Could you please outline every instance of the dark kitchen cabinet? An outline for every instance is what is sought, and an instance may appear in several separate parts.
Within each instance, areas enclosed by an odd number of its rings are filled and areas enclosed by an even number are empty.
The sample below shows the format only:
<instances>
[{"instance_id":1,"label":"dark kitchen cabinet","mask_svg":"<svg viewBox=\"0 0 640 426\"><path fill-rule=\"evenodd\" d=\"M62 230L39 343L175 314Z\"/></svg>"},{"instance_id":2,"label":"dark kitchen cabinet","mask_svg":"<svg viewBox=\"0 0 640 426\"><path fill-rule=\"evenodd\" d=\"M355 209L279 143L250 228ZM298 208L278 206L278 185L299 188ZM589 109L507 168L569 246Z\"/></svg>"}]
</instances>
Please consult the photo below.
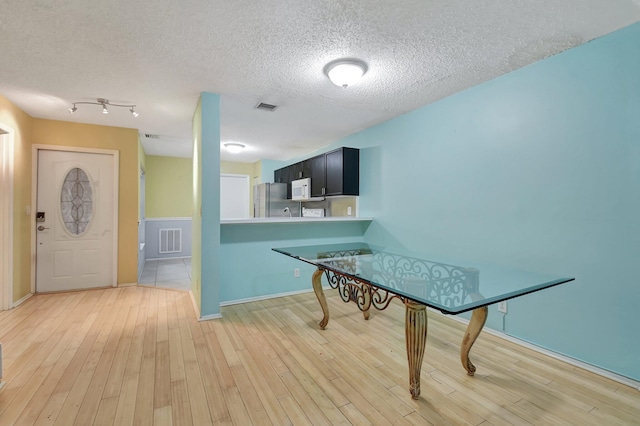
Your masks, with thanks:
<instances>
[{"instance_id":1,"label":"dark kitchen cabinet","mask_svg":"<svg viewBox=\"0 0 640 426\"><path fill-rule=\"evenodd\" d=\"M325 155L323 154L306 160L309 176L307 176L311 178L311 197L323 197L325 189L326 172L326 168Z\"/></svg>"},{"instance_id":2,"label":"dark kitchen cabinet","mask_svg":"<svg viewBox=\"0 0 640 426\"><path fill-rule=\"evenodd\" d=\"M341 195L359 195L359 149L343 147L308 159L274 171L274 182L287 183L287 197L291 199L291 182L298 179L311 178L311 197L317 197Z\"/></svg>"},{"instance_id":3,"label":"dark kitchen cabinet","mask_svg":"<svg viewBox=\"0 0 640 426\"><path fill-rule=\"evenodd\" d=\"M304 175L303 162L299 162L289 167L290 167L292 168L291 181L304 178L309 177Z\"/></svg>"},{"instance_id":4,"label":"dark kitchen cabinet","mask_svg":"<svg viewBox=\"0 0 640 426\"><path fill-rule=\"evenodd\" d=\"M326 167L325 190L324 195L328 196L339 195L359 195L359 149L343 147L325 154Z\"/></svg>"},{"instance_id":5,"label":"dark kitchen cabinet","mask_svg":"<svg viewBox=\"0 0 640 426\"><path fill-rule=\"evenodd\" d=\"M274 183L287 183L287 198L291 200L291 184L292 178L294 174L293 166L289 166L284 168L278 169L274 171Z\"/></svg>"},{"instance_id":6,"label":"dark kitchen cabinet","mask_svg":"<svg viewBox=\"0 0 640 426\"><path fill-rule=\"evenodd\" d=\"M274 183L284 183L283 174L283 169L279 169L274 171Z\"/></svg>"}]
</instances>

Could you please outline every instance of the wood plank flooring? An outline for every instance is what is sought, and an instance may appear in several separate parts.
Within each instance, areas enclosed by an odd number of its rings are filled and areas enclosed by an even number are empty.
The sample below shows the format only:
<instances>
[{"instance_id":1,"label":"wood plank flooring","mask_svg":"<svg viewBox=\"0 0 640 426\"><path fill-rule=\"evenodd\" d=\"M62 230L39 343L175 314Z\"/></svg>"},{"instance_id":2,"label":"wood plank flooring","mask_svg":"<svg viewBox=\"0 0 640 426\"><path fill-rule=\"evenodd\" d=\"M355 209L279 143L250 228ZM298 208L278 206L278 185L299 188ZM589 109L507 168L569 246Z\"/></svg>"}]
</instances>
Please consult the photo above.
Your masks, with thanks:
<instances>
[{"instance_id":1,"label":"wood plank flooring","mask_svg":"<svg viewBox=\"0 0 640 426\"><path fill-rule=\"evenodd\" d=\"M475 377L467 377L457 354L464 326L442 315L429 312L429 334L422 372L422 397L413 402L408 391L408 372L404 343L404 307L398 301L383 312L374 311L367 322L353 304L342 304L335 291L327 291L331 317L327 330L319 330L320 308L313 293L225 307L222 320L197 322L188 293L144 287L119 288L34 296L16 309L0 313L0 341L3 347L4 386L0 391L0 425L74 425L291 425L373 424L438 425L640 425L640 392L483 332L470 354L478 369Z\"/></svg>"}]
</instances>

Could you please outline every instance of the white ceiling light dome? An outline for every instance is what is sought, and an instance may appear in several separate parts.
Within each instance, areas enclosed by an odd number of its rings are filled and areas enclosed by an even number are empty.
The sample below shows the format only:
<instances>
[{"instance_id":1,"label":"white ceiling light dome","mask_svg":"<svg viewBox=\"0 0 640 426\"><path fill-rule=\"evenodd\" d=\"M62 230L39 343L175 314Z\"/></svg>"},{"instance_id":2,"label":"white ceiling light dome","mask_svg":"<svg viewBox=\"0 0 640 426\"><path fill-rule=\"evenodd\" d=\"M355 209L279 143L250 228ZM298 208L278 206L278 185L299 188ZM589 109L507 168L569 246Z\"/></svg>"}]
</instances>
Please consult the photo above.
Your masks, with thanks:
<instances>
[{"instance_id":1,"label":"white ceiling light dome","mask_svg":"<svg viewBox=\"0 0 640 426\"><path fill-rule=\"evenodd\" d=\"M224 146L227 150L229 152L235 154L240 153L245 147L245 145L240 143L225 143Z\"/></svg>"},{"instance_id":2,"label":"white ceiling light dome","mask_svg":"<svg viewBox=\"0 0 640 426\"><path fill-rule=\"evenodd\" d=\"M357 59L340 59L331 62L326 65L324 71L333 84L345 88L357 83L362 76L366 73L368 68L365 62Z\"/></svg>"}]
</instances>

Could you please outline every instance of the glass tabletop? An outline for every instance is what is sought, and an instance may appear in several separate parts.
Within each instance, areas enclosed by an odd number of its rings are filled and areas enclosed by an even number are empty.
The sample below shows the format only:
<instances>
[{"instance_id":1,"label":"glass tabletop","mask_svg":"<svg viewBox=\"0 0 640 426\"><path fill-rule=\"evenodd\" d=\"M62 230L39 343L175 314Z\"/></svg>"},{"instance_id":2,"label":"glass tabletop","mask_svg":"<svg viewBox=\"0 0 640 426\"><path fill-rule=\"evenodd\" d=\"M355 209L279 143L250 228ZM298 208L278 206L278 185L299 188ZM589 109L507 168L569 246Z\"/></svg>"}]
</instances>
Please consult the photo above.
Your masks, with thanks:
<instances>
[{"instance_id":1,"label":"glass tabletop","mask_svg":"<svg viewBox=\"0 0 640 426\"><path fill-rule=\"evenodd\" d=\"M364 243L345 243L341 244L273 248L273 250L332 272L349 277L354 280L366 283L441 311L446 314L457 314L481 307L541 290L575 280L569 277L560 277L546 274L507 268L506 267L475 262L443 262L439 260L429 260L420 255L403 253Z\"/></svg>"}]
</instances>

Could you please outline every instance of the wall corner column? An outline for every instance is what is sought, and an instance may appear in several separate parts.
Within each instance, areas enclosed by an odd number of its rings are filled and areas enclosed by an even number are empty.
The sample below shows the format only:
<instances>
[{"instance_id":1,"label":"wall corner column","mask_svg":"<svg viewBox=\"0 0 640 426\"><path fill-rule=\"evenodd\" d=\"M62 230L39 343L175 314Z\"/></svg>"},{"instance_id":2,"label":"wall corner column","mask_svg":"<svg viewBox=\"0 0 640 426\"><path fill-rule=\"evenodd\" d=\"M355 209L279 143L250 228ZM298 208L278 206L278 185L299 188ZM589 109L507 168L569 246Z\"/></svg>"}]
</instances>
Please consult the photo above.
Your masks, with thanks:
<instances>
[{"instance_id":1,"label":"wall corner column","mask_svg":"<svg viewBox=\"0 0 640 426\"><path fill-rule=\"evenodd\" d=\"M194 201L192 230L193 234L192 247L192 292L196 303L200 308L200 318L210 318L219 316L220 310L219 298L220 276L220 198L219 194L220 182L220 96L212 93L202 92L198 106L194 114L193 127L194 150L193 155L193 187Z\"/></svg>"}]
</instances>

